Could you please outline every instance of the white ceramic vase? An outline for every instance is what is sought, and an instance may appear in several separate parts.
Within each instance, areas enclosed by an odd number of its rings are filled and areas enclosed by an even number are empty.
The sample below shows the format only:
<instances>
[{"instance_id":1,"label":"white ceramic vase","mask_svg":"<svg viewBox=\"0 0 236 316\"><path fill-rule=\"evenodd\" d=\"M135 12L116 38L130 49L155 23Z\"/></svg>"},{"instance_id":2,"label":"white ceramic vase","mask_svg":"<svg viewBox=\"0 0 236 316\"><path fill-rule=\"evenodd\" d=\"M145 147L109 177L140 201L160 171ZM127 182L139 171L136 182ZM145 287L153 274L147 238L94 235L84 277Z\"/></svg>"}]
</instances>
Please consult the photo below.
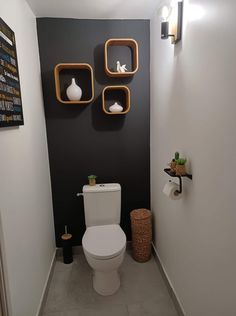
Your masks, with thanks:
<instances>
[{"instance_id":1,"label":"white ceramic vase","mask_svg":"<svg viewBox=\"0 0 236 316\"><path fill-rule=\"evenodd\" d=\"M80 87L76 84L75 79L76 78L72 78L72 80L71 85L67 88L66 92L67 96L70 101L79 101L81 99L82 95L82 91Z\"/></svg>"},{"instance_id":2,"label":"white ceramic vase","mask_svg":"<svg viewBox=\"0 0 236 316\"><path fill-rule=\"evenodd\" d=\"M116 102L111 106L109 107L109 111L114 113L117 112L115 113L122 112L123 111L123 107Z\"/></svg>"}]
</instances>

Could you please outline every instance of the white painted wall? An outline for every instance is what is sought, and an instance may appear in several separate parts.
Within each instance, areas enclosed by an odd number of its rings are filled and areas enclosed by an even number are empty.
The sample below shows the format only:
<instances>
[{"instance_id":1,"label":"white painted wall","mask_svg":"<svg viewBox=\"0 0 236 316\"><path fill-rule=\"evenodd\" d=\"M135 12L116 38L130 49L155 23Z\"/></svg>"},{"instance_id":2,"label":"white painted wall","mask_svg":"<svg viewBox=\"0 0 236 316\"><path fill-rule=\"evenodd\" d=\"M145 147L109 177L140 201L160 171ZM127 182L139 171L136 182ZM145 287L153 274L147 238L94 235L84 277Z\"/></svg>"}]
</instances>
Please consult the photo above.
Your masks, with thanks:
<instances>
[{"instance_id":1,"label":"white painted wall","mask_svg":"<svg viewBox=\"0 0 236 316\"><path fill-rule=\"evenodd\" d=\"M45 124L41 86L40 69L35 17L25 0L0 0L1 16L10 27L15 31L20 75L25 125L19 128L0 128L0 206L7 270L7 275L10 294L11 316L32 316L36 315L39 304L55 248L54 237L52 206L47 145Z\"/></svg>"},{"instance_id":2,"label":"white painted wall","mask_svg":"<svg viewBox=\"0 0 236 316\"><path fill-rule=\"evenodd\" d=\"M160 18L156 11L151 23L151 159L152 207L155 219L155 244L161 260L185 310L186 316L235 316L236 310L236 188L235 184L236 130L236 23L235 15L236 7L235 0L185 0L184 17L184 34L182 42L176 46L160 39ZM193 181L184 180L184 198L179 201L171 201L161 192L169 177L163 173L163 169L177 149L191 161L189 168L193 174Z\"/></svg>"}]
</instances>

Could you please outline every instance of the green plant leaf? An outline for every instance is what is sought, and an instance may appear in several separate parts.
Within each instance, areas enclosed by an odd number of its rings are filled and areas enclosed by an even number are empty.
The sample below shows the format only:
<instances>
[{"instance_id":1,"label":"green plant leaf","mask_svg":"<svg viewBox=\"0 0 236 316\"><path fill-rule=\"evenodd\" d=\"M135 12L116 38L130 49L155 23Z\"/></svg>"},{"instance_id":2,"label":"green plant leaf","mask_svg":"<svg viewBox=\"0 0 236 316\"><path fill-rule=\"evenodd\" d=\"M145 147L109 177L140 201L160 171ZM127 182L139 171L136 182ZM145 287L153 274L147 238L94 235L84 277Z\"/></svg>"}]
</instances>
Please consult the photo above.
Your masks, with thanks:
<instances>
[{"instance_id":1,"label":"green plant leaf","mask_svg":"<svg viewBox=\"0 0 236 316\"><path fill-rule=\"evenodd\" d=\"M185 164L187 161L187 159L183 158L178 158L180 159L176 160L176 164L179 165L185 165Z\"/></svg>"},{"instance_id":2,"label":"green plant leaf","mask_svg":"<svg viewBox=\"0 0 236 316\"><path fill-rule=\"evenodd\" d=\"M88 179L96 179L98 177L95 175L90 175L89 174Z\"/></svg>"},{"instance_id":3,"label":"green plant leaf","mask_svg":"<svg viewBox=\"0 0 236 316\"><path fill-rule=\"evenodd\" d=\"M175 160L178 160L179 158L179 152L175 152Z\"/></svg>"}]
</instances>

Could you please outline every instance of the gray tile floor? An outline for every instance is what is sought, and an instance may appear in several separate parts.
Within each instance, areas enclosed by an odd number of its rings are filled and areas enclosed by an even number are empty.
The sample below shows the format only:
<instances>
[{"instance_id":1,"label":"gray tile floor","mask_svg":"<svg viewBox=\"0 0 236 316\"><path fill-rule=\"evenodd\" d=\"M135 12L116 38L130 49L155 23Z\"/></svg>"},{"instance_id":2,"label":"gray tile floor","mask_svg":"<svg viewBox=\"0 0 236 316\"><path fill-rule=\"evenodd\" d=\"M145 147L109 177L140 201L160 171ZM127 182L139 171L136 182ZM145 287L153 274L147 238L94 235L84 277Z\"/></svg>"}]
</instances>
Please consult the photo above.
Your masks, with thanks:
<instances>
[{"instance_id":1,"label":"gray tile floor","mask_svg":"<svg viewBox=\"0 0 236 316\"><path fill-rule=\"evenodd\" d=\"M102 297L93 290L92 283L92 272L86 261L84 255L80 254L74 257L74 263L67 265L63 264L59 258L56 263L46 302L43 316L178 316L155 261L153 258L147 263L138 263L133 260L129 252L127 252L124 261L120 270L121 278L121 286L118 292L112 296Z\"/></svg>"}]
</instances>

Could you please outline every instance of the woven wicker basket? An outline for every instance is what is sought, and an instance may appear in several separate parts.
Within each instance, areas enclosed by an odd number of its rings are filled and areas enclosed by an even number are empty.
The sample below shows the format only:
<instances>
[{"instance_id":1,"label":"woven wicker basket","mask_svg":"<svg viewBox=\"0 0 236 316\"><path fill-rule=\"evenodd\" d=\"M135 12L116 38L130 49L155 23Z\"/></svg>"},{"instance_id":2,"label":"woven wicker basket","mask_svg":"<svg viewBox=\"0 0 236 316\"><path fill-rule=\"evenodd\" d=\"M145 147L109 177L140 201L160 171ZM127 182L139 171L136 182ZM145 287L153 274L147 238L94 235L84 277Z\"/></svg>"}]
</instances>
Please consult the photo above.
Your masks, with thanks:
<instances>
[{"instance_id":1,"label":"woven wicker basket","mask_svg":"<svg viewBox=\"0 0 236 316\"><path fill-rule=\"evenodd\" d=\"M136 209L138 210L133 210L130 214L131 221L132 237L132 242L133 256L136 261L141 262L145 262L149 260L151 255L151 251L152 231L152 215L150 211L151 210L143 209Z\"/></svg>"}]
</instances>

